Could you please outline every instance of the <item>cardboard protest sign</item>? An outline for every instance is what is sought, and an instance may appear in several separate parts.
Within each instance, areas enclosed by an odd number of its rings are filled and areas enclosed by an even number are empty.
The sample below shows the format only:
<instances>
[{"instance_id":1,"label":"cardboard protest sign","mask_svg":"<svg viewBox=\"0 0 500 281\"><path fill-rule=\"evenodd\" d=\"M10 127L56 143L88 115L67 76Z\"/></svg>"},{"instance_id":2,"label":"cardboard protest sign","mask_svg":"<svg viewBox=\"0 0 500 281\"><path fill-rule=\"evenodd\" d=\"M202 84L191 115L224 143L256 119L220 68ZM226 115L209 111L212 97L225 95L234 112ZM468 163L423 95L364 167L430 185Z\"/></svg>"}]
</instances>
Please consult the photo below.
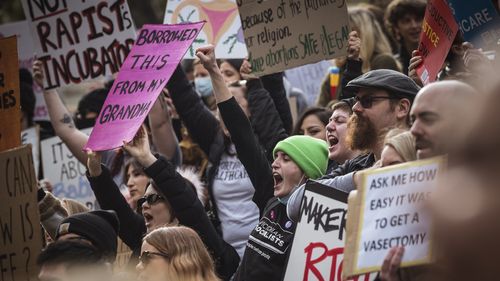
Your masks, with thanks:
<instances>
[{"instance_id":1,"label":"cardboard protest sign","mask_svg":"<svg viewBox=\"0 0 500 281\"><path fill-rule=\"evenodd\" d=\"M34 172L31 150L29 144L15 149L5 151L0 153L0 197L3 201L0 205L0 256L1 280L21 281L28 280L35 280L38 273L38 269L36 265L36 259L41 250L42 244L40 221L37 199L37 179Z\"/></svg>"},{"instance_id":2,"label":"cardboard protest sign","mask_svg":"<svg viewBox=\"0 0 500 281\"><path fill-rule=\"evenodd\" d=\"M28 21L20 21L18 22L8 23L0 26L0 38L16 35L17 36L18 44L18 51L19 69L23 68L32 71L32 65L35 58L35 52L33 40L30 31ZM33 89L36 99L34 115L33 120L40 120L49 121L48 111L43 96L43 89L37 83L33 81Z\"/></svg>"},{"instance_id":3,"label":"cardboard protest sign","mask_svg":"<svg viewBox=\"0 0 500 281\"><path fill-rule=\"evenodd\" d=\"M2 151L20 146L21 142L20 136L21 132L21 118L20 103L19 80L17 48L16 36L6 38L0 39L0 118L1 122L0 131L0 152Z\"/></svg>"},{"instance_id":4,"label":"cardboard protest sign","mask_svg":"<svg viewBox=\"0 0 500 281\"><path fill-rule=\"evenodd\" d=\"M306 65L286 70L285 73L287 79L292 86L302 90L306 97L309 105L315 104L318 95L323 81L329 69L332 65L330 61L319 61L321 62Z\"/></svg>"},{"instance_id":5,"label":"cardboard protest sign","mask_svg":"<svg viewBox=\"0 0 500 281\"><path fill-rule=\"evenodd\" d=\"M71 1L61 0L48 1L30 0L21 1L30 28L38 58L43 64L45 76L45 88L50 89L73 83L79 83L84 80L95 78L104 75L108 75L118 72L134 41L135 35L135 30L127 3L123 0L75 0Z\"/></svg>"},{"instance_id":6,"label":"cardboard protest sign","mask_svg":"<svg viewBox=\"0 0 500 281\"><path fill-rule=\"evenodd\" d=\"M31 146L33 162L36 177L38 178L40 157L40 143L39 126L37 125L35 126L22 131L21 134L21 140L22 144L30 144Z\"/></svg>"},{"instance_id":7,"label":"cardboard protest sign","mask_svg":"<svg viewBox=\"0 0 500 281\"><path fill-rule=\"evenodd\" d=\"M85 175L86 169L85 165L79 162L73 155L68 148L59 137L54 137L41 141L42 158L42 162L44 169L44 177L49 180L53 187L53 195L59 198L67 198L76 200L80 202L90 209L95 209L97 204L94 194ZM81 131L87 134L91 133L92 127Z\"/></svg>"},{"instance_id":8,"label":"cardboard protest sign","mask_svg":"<svg viewBox=\"0 0 500 281\"><path fill-rule=\"evenodd\" d=\"M344 270L346 276L353 276L369 272L380 271L382 262L390 249L397 246L405 246L405 252L401 265L405 267L425 264L432 261L431 232L432 219L423 206L430 196L438 177L444 166L444 161L441 157L431 159L412 162L379 169L367 170L362 173L362 183L358 190L357 196L349 198L349 216L348 233Z\"/></svg>"},{"instance_id":9,"label":"cardboard protest sign","mask_svg":"<svg viewBox=\"0 0 500 281\"><path fill-rule=\"evenodd\" d=\"M344 248L346 236L345 232L347 213L347 198L348 194L338 190L313 181L309 181L306 186L299 219L296 230L290 254L290 258L288 262L284 280L341 280ZM367 275L355 280L372 280L376 277Z\"/></svg>"},{"instance_id":10,"label":"cardboard protest sign","mask_svg":"<svg viewBox=\"0 0 500 281\"><path fill-rule=\"evenodd\" d=\"M237 6L235 0L212 0L208 1L194 0L168 0L167 2L164 20L164 24L171 24L202 21L208 22L204 27L201 32L190 47L184 58L195 58L195 50L199 47L212 43L215 47L216 58L244 58L248 55L244 40L243 32Z\"/></svg>"},{"instance_id":11,"label":"cardboard protest sign","mask_svg":"<svg viewBox=\"0 0 500 281\"><path fill-rule=\"evenodd\" d=\"M448 0L448 3L461 30L465 40L473 43L476 48L482 48L486 50L495 49L500 39L500 17L493 5L491 0L476 0L472 1L454 0Z\"/></svg>"},{"instance_id":12,"label":"cardboard protest sign","mask_svg":"<svg viewBox=\"0 0 500 281\"><path fill-rule=\"evenodd\" d=\"M96 151L112 149L123 145L123 141L131 141L146 117L161 91L165 86L183 56L205 23L203 22L189 24L167 25L144 25L139 34L135 44L113 84L95 124L94 129L85 147Z\"/></svg>"},{"instance_id":13,"label":"cardboard protest sign","mask_svg":"<svg viewBox=\"0 0 500 281\"><path fill-rule=\"evenodd\" d=\"M425 85L435 81L440 70L450 49L458 29L458 27L448 6L443 0L432 0L427 3L427 7L422 26L422 32L420 38L419 48L418 49L423 58L423 62L416 70L417 74Z\"/></svg>"},{"instance_id":14,"label":"cardboard protest sign","mask_svg":"<svg viewBox=\"0 0 500 281\"><path fill-rule=\"evenodd\" d=\"M299 1L295 0L287 1L264 1L238 0L239 11L246 44L249 52L249 60L252 65L252 71L258 76L278 72L299 66L345 55L347 51L347 44L349 31L346 1Z\"/></svg>"}]
</instances>

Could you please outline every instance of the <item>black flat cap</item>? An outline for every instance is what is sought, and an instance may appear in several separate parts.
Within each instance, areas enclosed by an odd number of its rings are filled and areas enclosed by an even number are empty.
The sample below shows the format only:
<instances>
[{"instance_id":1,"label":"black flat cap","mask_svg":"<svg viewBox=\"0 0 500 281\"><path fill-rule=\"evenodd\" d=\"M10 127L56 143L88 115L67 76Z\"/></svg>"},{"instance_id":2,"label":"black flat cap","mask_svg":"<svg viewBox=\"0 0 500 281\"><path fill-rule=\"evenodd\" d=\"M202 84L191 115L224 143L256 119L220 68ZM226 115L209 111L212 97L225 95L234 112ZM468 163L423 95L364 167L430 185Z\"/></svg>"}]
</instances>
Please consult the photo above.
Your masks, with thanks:
<instances>
[{"instance_id":1,"label":"black flat cap","mask_svg":"<svg viewBox=\"0 0 500 281\"><path fill-rule=\"evenodd\" d=\"M420 88L411 78L397 71L386 69L376 69L378 70L373 70L366 73L349 82L345 87L356 93L359 88L376 88L385 90L392 94L405 97L413 100L417 94Z\"/></svg>"}]
</instances>

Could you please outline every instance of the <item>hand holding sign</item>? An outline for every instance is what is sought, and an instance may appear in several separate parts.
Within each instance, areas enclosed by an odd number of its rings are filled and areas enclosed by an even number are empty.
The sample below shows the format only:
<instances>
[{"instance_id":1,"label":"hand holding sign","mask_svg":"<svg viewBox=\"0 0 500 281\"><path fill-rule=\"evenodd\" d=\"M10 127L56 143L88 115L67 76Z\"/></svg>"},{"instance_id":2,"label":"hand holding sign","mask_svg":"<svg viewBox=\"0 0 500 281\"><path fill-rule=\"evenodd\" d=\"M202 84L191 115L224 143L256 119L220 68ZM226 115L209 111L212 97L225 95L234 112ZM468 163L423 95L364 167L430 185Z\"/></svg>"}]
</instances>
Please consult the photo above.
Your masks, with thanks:
<instances>
[{"instance_id":1,"label":"hand holding sign","mask_svg":"<svg viewBox=\"0 0 500 281\"><path fill-rule=\"evenodd\" d=\"M252 70L252 66L248 59L245 59L242 64L240 68L240 74L243 79L249 81L247 80L251 80L258 79L258 77L254 75L251 74Z\"/></svg>"},{"instance_id":2,"label":"hand holding sign","mask_svg":"<svg viewBox=\"0 0 500 281\"><path fill-rule=\"evenodd\" d=\"M398 273L403 256L404 252L404 247L392 247L389 251L383 262L382 267L380 274L380 281L400 281Z\"/></svg>"},{"instance_id":3,"label":"hand holding sign","mask_svg":"<svg viewBox=\"0 0 500 281\"><path fill-rule=\"evenodd\" d=\"M134 138L131 142L123 142L123 148L133 157L144 167L148 167L156 161L156 156L155 158L150 149L148 136L146 131L144 127L141 127Z\"/></svg>"},{"instance_id":4,"label":"hand holding sign","mask_svg":"<svg viewBox=\"0 0 500 281\"><path fill-rule=\"evenodd\" d=\"M418 50L414 50L412 53L412 57L410 60L410 62L408 70L408 76L418 84L418 85L423 86L423 84L420 78L417 73L417 68L423 63L423 59Z\"/></svg>"},{"instance_id":5,"label":"hand holding sign","mask_svg":"<svg viewBox=\"0 0 500 281\"><path fill-rule=\"evenodd\" d=\"M87 166L89 173L91 177L95 177L99 176L102 172L101 165L101 156L100 152L94 152L88 149L87 154Z\"/></svg>"},{"instance_id":6,"label":"hand holding sign","mask_svg":"<svg viewBox=\"0 0 500 281\"><path fill-rule=\"evenodd\" d=\"M38 60L35 60L33 63L33 78L36 83L41 87L43 87L44 75L42 62Z\"/></svg>"},{"instance_id":7,"label":"hand holding sign","mask_svg":"<svg viewBox=\"0 0 500 281\"><path fill-rule=\"evenodd\" d=\"M347 57L352 60L360 60L359 56L360 54L361 44L361 40L357 32L352 30L349 34L348 45L348 53Z\"/></svg>"}]
</instances>

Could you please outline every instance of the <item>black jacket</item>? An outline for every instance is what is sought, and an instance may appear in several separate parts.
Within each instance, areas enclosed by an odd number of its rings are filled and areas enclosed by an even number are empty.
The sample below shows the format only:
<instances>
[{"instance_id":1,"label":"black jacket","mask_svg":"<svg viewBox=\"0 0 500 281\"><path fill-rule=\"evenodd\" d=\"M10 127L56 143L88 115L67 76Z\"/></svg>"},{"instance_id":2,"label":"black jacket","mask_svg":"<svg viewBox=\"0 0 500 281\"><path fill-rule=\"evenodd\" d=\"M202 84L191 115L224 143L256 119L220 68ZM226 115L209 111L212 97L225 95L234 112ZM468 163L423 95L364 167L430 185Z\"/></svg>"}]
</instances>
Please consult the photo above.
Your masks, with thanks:
<instances>
[{"instance_id":1,"label":"black jacket","mask_svg":"<svg viewBox=\"0 0 500 281\"><path fill-rule=\"evenodd\" d=\"M329 173L319 179L325 179L334 178L338 176L345 175L349 173L366 169L371 167L376 163L375 157L373 153L366 153L368 154L363 154L356 157L352 159L348 160L343 164L338 166Z\"/></svg>"},{"instance_id":2,"label":"black jacket","mask_svg":"<svg viewBox=\"0 0 500 281\"><path fill-rule=\"evenodd\" d=\"M170 204L180 224L191 228L197 232L214 259L218 276L225 280L229 280L234 273L239 263L239 256L233 248L222 240L209 220L194 190L184 178L175 171L175 166L160 156L157 161L145 170L145 173L153 179L159 188L158 192L164 195ZM106 167L101 165L102 171L101 175L94 177L86 176L102 209L114 210L117 214L121 225L127 227L120 227L119 236L125 244L133 250L132 260L139 256L143 237L147 233L143 216L132 210L119 190Z\"/></svg>"},{"instance_id":3,"label":"black jacket","mask_svg":"<svg viewBox=\"0 0 500 281\"><path fill-rule=\"evenodd\" d=\"M177 173L173 164L160 156L157 161L149 167L145 169L145 173L154 180L159 189L159 192L167 198L180 224L190 227L198 233L214 260L217 275L224 280L229 280L236 270L240 261L239 255L234 248L223 240L218 234L208 217L203 206L197 196L195 189L190 182Z\"/></svg>"},{"instance_id":4,"label":"black jacket","mask_svg":"<svg viewBox=\"0 0 500 281\"><path fill-rule=\"evenodd\" d=\"M286 260L296 225L288 219L285 205L280 203L273 195L274 191L274 181L271 168L266 151L261 148L256 137L252 132L250 123L234 98L232 98L218 105L221 115L230 133L239 158L247 171L255 189L253 200L259 208L261 219L250 235L243 258L236 274L233 280L281 280L284 272ZM286 138L287 134L281 124L279 116L276 111L270 111L267 117L268 123L273 124L276 139Z\"/></svg>"}]
</instances>

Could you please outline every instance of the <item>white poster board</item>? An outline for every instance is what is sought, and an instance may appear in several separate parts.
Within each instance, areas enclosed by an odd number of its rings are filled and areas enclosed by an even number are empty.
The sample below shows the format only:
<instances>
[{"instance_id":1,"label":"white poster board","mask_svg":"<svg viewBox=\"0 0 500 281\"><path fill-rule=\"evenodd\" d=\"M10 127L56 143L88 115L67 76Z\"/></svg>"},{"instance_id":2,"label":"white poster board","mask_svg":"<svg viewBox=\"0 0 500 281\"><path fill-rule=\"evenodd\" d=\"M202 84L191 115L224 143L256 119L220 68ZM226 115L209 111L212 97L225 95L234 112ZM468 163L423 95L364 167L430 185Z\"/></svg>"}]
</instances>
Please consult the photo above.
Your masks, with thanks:
<instances>
[{"instance_id":1,"label":"white poster board","mask_svg":"<svg viewBox=\"0 0 500 281\"><path fill-rule=\"evenodd\" d=\"M29 25L38 59L42 61L45 75L45 88L50 89L99 77L103 75L109 75L119 71L121 65L132 47L135 37L135 29L126 0L55 0L51 1L23 0L21 2Z\"/></svg>"},{"instance_id":2,"label":"white poster board","mask_svg":"<svg viewBox=\"0 0 500 281\"><path fill-rule=\"evenodd\" d=\"M294 88L295 87L301 89L304 93L307 99L308 105L314 105L318 96L320 93L321 86L323 81L328 73L329 67L333 66L331 62L332 61L325 61L327 60L316 63L302 66L286 70L285 74L288 80Z\"/></svg>"},{"instance_id":3,"label":"white poster board","mask_svg":"<svg viewBox=\"0 0 500 281\"><path fill-rule=\"evenodd\" d=\"M341 281L342 279L344 246L346 238L347 200L348 194L338 190L310 180L306 185L299 218L287 266L284 280L322 280ZM354 280L364 281L375 280L376 274L357 277Z\"/></svg>"},{"instance_id":4,"label":"white poster board","mask_svg":"<svg viewBox=\"0 0 500 281\"><path fill-rule=\"evenodd\" d=\"M432 239L431 235L432 219L424 205L430 197L440 173L444 166L444 161L441 157L425 160L411 162L384 168L364 171L362 177L362 186L358 189L359 203L359 218L353 217L357 224L357 238L352 246L348 245L348 252L353 251L353 269L349 274L359 274L381 270L382 262L391 248L404 245L405 249L401 265L403 267L426 264L432 262Z\"/></svg>"},{"instance_id":5,"label":"white poster board","mask_svg":"<svg viewBox=\"0 0 500 281\"><path fill-rule=\"evenodd\" d=\"M164 24L172 24L186 22L195 22L204 20L207 21L202 31L195 40L184 57L185 58L195 58L195 52L196 48L209 44L215 45L216 58L246 58L247 52L244 40L242 28L237 6L235 0L214 0L210 1L194 0L168 0L165 13L164 20Z\"/></svg>"},{"instance_id":6,"label":"white poster board","mask_svg":"<svg viewBox=\"0 0 500 281\"><path fill-rule=\"evenodd\" d=\"M21 140L22 144L31 144L31 148L33 160L33 163L36 176L38 178L39 171L40 153L40 140L39 129L38 124L37 126L26 129L21 132Z\"/></svg>"},{"instance_id":7,"label":"white poster board","mask_svg":"<svg viewBox=\"0 0 500 281\"><path fill-rule=\"evenodd\" d=\"M60 198L67 198L76 200L80 202L90 209L94 209L97 206L94 194L86 177L86 169L85 165L79 162L72 154L68 148L59 137L52 137L41 142L42 156L42 161L44 169L44 175L51 183L53 187L53 195ZM86 134L90 134L92 128L81 130Z\"/></svg>"}]
</instances>

